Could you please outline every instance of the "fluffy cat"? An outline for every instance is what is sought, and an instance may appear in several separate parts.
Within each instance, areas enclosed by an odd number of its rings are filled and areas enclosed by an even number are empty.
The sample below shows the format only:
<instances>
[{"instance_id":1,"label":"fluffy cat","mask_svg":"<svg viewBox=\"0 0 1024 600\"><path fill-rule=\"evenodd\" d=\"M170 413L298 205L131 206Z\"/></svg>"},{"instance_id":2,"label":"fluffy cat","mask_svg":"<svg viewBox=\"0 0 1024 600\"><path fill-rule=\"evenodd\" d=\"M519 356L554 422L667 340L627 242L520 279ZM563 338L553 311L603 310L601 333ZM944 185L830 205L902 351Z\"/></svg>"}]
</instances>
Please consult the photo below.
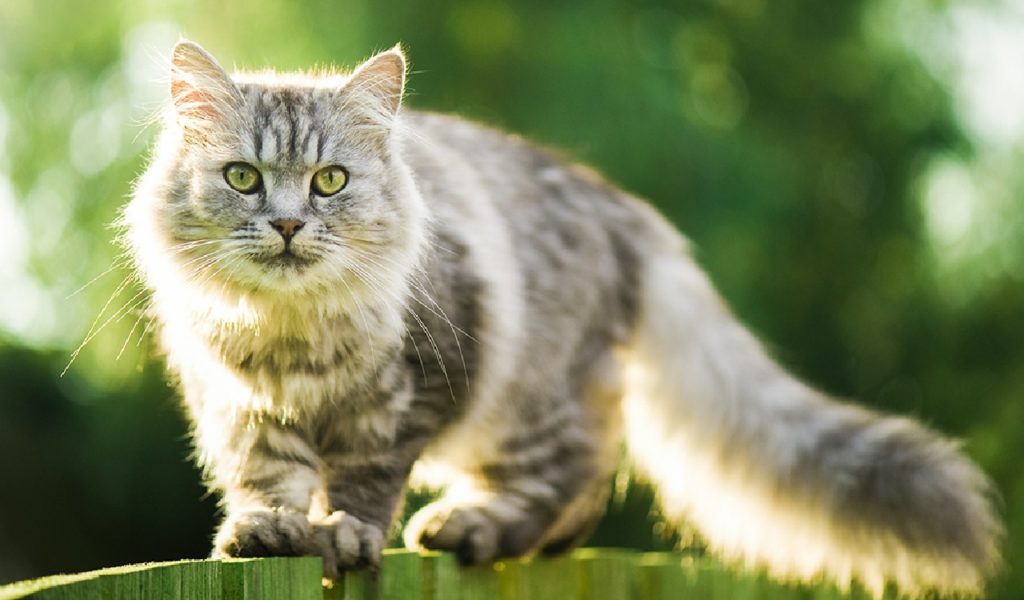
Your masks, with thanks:
<instances>
[{"instance_id":1,"label":"fluffy cat","mask_svg":"<svg viewBox=\"0 0 1024 600\"><path fill-rule=\"evenodd\" d=\"M171 105L154 156L124 214L126 243L151 294L162 347L183 392L200 461L227 514L213 542L216 556L321 555L330 578L347 569L376 566L410 476L444 490L443 497L419 511L404 528L407 546L452 551L466 564L535 552L560 552L582 541L602 514L623 441L638 472L655 484L665 514L698 529L720 556L784 579L828 578L844 587L856 579L878 594L890 581L912 595L932 590L977 594L999 560L1000 523L991 505L989 481L952 443L909 419L883 416L824 396L783 371L728 311L688 252L686 240L647 205L584 169L510 136L456 118L401 109L406 60L398 47L372 57L350 74L228 74L197 44L182 40L172 51Z\"/></svg>"}]
</instances>

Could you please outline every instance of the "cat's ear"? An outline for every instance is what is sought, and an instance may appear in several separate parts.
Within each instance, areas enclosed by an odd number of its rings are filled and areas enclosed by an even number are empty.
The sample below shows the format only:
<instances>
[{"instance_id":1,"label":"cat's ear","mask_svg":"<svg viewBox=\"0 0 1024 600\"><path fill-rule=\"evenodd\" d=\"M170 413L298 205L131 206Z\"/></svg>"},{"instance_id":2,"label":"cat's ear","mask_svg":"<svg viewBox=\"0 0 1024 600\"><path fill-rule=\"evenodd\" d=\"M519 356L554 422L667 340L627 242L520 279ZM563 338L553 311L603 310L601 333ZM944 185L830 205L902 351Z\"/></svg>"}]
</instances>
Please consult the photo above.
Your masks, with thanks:
<instances>
[{"instance_id":1,"label":"cat's ear","mask_svg":"<svg viewBox=\"0 0 1024 600\"><path fill-rule=\"evenodd\" d=\"M344 93L360 99L359 105L370 109L386 122L390 122L400 107L404 89L406 72L406 59L399 44L392 48L376 55L362 63L352 74L344 86Z\"/></svg>"},{"instance_id":2,"label":"cat's ear","mask_svg":"<svg viewBox=\"0 0 1024 600\"><path fill-rule=\"evenodd\" d=\"M171 57L171 97L176 112L183 125L191 129L203 129L204 125L214 124L230 117L242 101L240 92L230 77L211 55L196 43L181 39L174 48Z\"/></svg>"}]
</instances>

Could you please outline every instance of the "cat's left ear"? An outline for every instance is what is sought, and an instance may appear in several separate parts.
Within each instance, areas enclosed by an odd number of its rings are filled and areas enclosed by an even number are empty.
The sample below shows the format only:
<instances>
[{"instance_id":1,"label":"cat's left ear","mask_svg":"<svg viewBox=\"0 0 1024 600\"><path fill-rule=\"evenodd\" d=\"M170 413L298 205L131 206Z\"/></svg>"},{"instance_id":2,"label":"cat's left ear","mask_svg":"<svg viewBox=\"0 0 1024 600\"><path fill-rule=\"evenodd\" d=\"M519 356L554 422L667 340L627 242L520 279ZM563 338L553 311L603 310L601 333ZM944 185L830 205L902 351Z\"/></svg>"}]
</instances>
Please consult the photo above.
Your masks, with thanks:
<instances>
[{"instance_id":1,"label":"cat's left ear","mask_svg":"<svg viewBox=\"0 0 1024 600\"><path fill-rule=\"evenodd\" d=\"M211 55L196 43L186 40L180 40L172 51L171 62L171 94L174 107L182 124L186 129L201 130L206 126L215 124L229 118L242 102L241 94L230 77Z\"/></svg>"},{"instance_id":2,"label":"cat's left ear","mask_svg":"<svg viewBox=\"0 0 1024 600\"><path fill-rule=\"evenodd\" d=\"M400 107L404 89L406 73L406 58L399 44L392 48L376 55L362 63L353 73L344 86L344 93L357 95L362 101L361 106L370 108L387 122L393 118Z\"/></svg>"}]
</instances>

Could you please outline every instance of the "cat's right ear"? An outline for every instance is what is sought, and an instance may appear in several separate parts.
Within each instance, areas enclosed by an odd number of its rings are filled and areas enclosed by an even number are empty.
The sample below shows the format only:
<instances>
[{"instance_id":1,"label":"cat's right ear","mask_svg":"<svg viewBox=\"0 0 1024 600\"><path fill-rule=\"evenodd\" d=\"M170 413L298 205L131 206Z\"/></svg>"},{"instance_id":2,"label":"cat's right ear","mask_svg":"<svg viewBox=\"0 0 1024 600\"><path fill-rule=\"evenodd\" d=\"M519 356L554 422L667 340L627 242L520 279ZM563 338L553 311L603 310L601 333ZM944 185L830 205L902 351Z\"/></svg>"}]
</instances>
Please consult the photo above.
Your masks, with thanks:
<instances>
[{"instance_id":1,"label":"cat's right ear","mask_svg":"<svg viewBox=\"0 0 1024 600\"><path fill-rule=\"evenodd\" d=\"M242 101L241 94L231 78L209 53L196 43L186 40L180 40L174 48L171 57L171 93L172 101L180 123L186 128L198 132L227 118L236 110Z\"/></svg>"},{"instance_id":2,"label":"cat's right ear","mask_svg":"<svg viewBox=\"0 0 1024 600\"><path fill-rule=\"evenodd\" d=\"M400 106L405 84L406 60L401 47L397 45L389 50L377 54L364 62L351 74L342 91L345 99L345 108L356 107L359 119L377 131L388 131Z\"/></svg>"}]
</instances>

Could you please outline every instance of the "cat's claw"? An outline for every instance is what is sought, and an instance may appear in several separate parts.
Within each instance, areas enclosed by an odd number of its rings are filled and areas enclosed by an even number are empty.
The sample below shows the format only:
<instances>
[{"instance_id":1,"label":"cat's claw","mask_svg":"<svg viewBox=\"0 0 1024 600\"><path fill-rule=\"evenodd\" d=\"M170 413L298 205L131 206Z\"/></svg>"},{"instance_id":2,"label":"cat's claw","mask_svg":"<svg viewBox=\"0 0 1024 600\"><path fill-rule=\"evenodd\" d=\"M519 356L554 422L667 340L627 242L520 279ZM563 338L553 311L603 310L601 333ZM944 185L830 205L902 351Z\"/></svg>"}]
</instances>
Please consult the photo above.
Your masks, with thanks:
<instances>
[{"instance_id":1,"label":"cat's claw","mask_svg":"<svg viewBox=\"0 0 1024 600\"><path fill-rule=\"evenodd\" d=\"M304 514L293 510L268 508L249 510L229 515L220 528L214 542L213 557L221 557L303 556L319 554L311 525Z\"/></svg>"},{"instance_id":2,"label":"cat's claw","mask_svg":"<svg viewBox=\"0 0 1024 600\"><path fill-rule=\"evenodd\" d=\"M454 553L462 564L481 564L495 560L498 554L499 532L492 519L477 507L453 507L435 503L422 510L407 526L407 534L412 546L420 549L450 551Z\"/></svg>"},{"instance_id":3,"label":"cat's claw","mask_svg":"<svg viewBox=\"0 0 1024 600\"><path fill-rule=\"evenodd\" d=\"M366 568L374 570L378 567L385 541L382 530L342 511L335 512L322 519L310 521L305 514L293 510L268 508L251 510L229 515L216 536L213 554L214 558L285 556L322 556L324 565L324 576L336 580L343 571Z\"/></svg>"},{"instance_id":4,"label":"cat's claw","mask_svg":"<svg viewBox=\"0 0 1024 600\"><path fill-rule=\"evenodd\" d=\"M365 522L350 514L341 511L337 511L324 518L313 522L312 526L320 552L324 559L324 576L330 579L337 579L340 574L348 570L368 568L374 571L379 567L381 556L385 542L385 537L382 529L375 525Z\"/></svg>"},{"instance_id":5,"label":"cat's claw","mask_svg":"<svg viewBox=\"0 0 1024 600\"><path fill-rule=\"evenodd\" d=\"M523 555L537 544L546 525L534 519L517 508L517 503L498 498L488 504L474 505L454 505L439 501L426 506L413 516L406 528L405 543L410 548L453 552L462 564L469 565L485 564L502 558Z\"/></svg>"}]
</instances>

